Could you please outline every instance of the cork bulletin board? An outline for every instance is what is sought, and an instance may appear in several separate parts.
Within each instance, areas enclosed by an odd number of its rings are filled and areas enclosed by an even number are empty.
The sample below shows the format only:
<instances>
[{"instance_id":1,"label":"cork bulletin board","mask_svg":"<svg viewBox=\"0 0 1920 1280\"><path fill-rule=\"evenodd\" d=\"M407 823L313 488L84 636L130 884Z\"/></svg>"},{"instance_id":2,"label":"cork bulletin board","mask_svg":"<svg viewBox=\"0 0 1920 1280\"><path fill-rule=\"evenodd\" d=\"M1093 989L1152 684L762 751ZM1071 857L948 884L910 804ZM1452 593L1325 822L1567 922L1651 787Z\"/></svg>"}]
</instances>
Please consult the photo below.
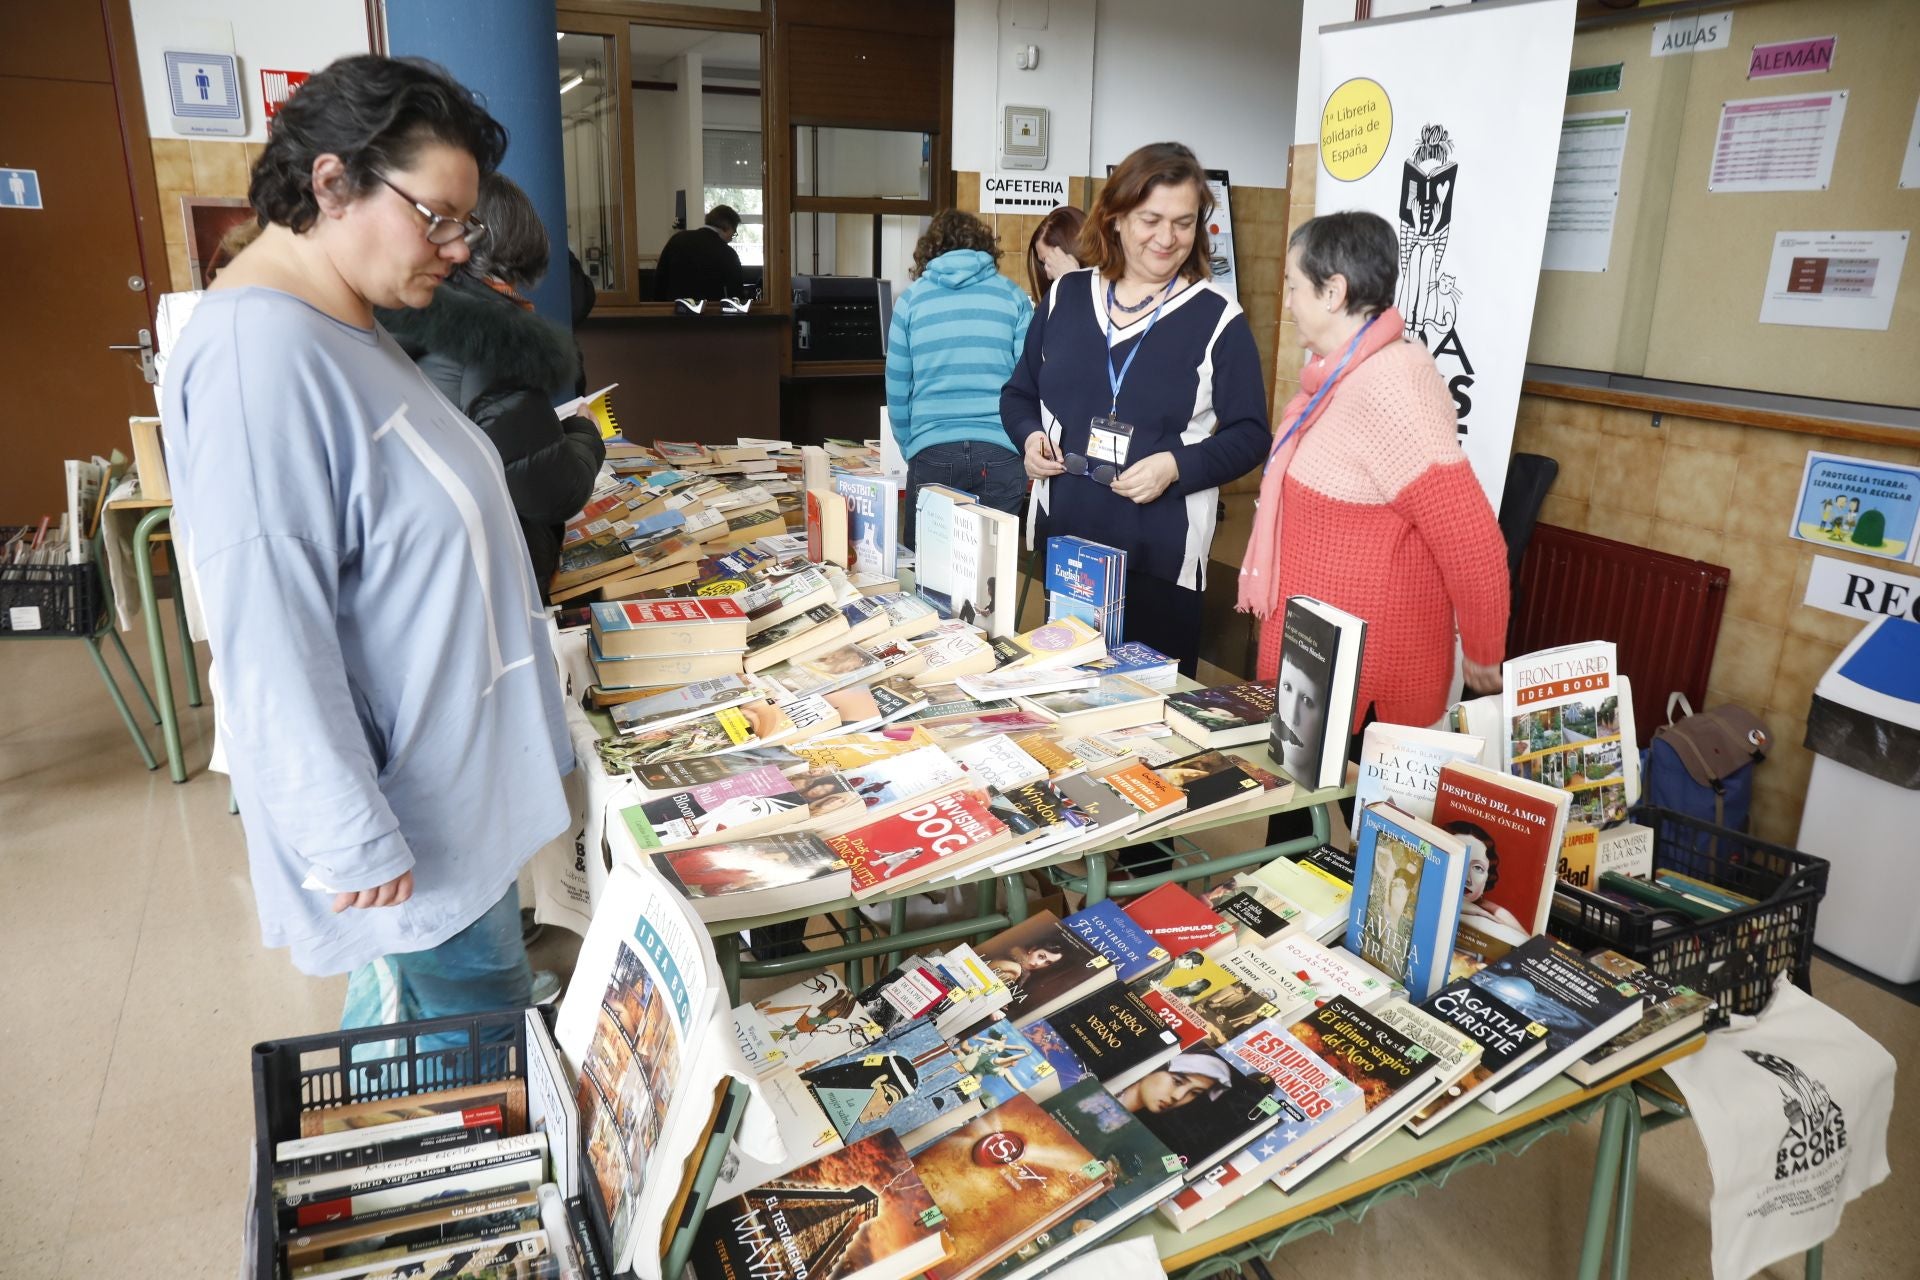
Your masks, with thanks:
<instances>
[{"instance_id":1,"label":"cork bulletin board","mask_svg":"<svg viewBox=\"0 0 1920 1280\"><path fill-rule=\"evenodd\" d=\"M1900 187L1903 160L1920 108L1920 5L1907 0L1757 0L1723 6L1733 19L1724 48L1654 57L1657 12L1640 21L1577 31L1572 67L1597 69L1584 82L1588 88L1613 82L1603 69L1619 63L1618 88L1568 97L1569 114L1625 109L1631 114L1605 271L1543 271L1529 350L1532 363L1875 405L1920 406L1920 251L1907 255L1885 331L1760 323L1777 233L1785 232L1906 232L1909 247L1920 230L1920 186ZM1845 90L1844 110L1825 191L1710 191L1725 104L1788 95L1829 95ZM1797 45L1832 38L1830 55L1801 57L1806 70L1749 79L1756 46Z\"/></svg>"}]
</instances>

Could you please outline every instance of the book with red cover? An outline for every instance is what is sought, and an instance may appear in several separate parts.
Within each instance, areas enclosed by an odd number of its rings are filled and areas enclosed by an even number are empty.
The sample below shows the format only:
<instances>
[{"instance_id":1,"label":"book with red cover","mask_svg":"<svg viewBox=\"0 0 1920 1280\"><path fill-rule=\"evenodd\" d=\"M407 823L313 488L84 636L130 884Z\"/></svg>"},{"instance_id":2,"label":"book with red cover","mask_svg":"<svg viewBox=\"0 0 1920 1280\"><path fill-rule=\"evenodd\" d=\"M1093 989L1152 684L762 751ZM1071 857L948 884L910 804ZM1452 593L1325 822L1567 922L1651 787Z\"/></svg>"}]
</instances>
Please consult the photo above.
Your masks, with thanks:
<instances>
[{"instance_id":1,"label":"book with red cover","mask_svg":"<svg viewBox=\"0 0 1920 1280\"><path fill-rule=\"evenodd\" d=\"M912 1160L928 1192L946 1215L947 1257L925 1273L932 1280L971 1280L1086 1203L1104 1193L1113 1181L1109 1169L1033 1099L1020 1094L919 1152Z\"/></svg>"},{"instance_id":2,"label":"book with red cover","mask_svg":"<svg viewBox=\"0 0 1920 1280\"><path fill-rule=\"evenodd\" d=\"M829 838L829 844L848 865L856 898L904 887L1004 846L1010 839L1009 828L989 811L986 793L968 790L951 793L908 808L895 815Z\"/></svg>"},{"instance_id":3,"label":"book with red cover","mask_svg":"<svg viewBox=\"0 0 1920 1280\"><path fill-rule=\"evenodd\" d=\"M1545 931L1553 899L1558 854L1567 819L1569 792L1476 765L1456 762L1441 767L1434 799L1433 825L1461 838L1467 846L1467 873L1455 947L1486 963L1502 958L1508 950Z\"/></svg>"},{"instance_id":4,"label":"book with red cover","mask_svg":"<svg viewBox=\"0 0 1920 1280\"><path fill-rule=\"evenodd\" d=\"M633 600L591 605L591 631L603 654L612 657L650 656L664 654L693 654L721 650L745 650L748 617L735 600L724 596L703 598Z\"/></svg>"},{"instance_id":5,"label":"book with red cover","mask_svg":"<svg viewBox=\"0 0 1920 1280\"><path fill-rule=\"evenodd\" d=\"M1228 949L1236 938L1236 927L1210 908L1200 898L1180 885L1168 883L1128 903L1126 913L1173 957L1196 950L1205 951Z\"/></svg>"}]
</instances>

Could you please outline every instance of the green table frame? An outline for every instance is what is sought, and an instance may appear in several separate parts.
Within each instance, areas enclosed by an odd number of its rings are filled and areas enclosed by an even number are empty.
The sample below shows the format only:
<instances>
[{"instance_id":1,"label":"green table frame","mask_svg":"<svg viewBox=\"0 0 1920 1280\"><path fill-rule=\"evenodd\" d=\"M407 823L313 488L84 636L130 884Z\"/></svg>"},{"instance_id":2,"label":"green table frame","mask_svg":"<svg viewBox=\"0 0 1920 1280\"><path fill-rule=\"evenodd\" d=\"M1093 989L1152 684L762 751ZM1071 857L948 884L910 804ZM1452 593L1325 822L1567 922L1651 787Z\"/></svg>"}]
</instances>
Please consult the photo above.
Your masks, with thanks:
<instances>
[{"instance_id":1,"label":"green table frame","mask_svg":"<svg viewBox=\"0 0 1920 1280\"><path fill-rule=\"evenodd\" d=\"M738 1004L743 979L787 976L836 965L847 966L848 985L858 985L851 966L872 957L885 957L884 967L891 968L906 953L938 945L983 939L1028 918L1025 873L1037 870L1094 903L1108 896L1131 896L1168 883L1186 883L1239 870L1309 850L1329 837L1332 805L1352 794L1351 786L1295 794L1283 802L1186 822L1176 821L1163 830L1123 835L1092 850L1067 850L1053 860L1033 863L1011 872L984 870L871 901L890 905L890 928L881 934L859 913L860 901L850 898L798 910L707 923L731 1000ZM1214 857L1185 838L1212 828L1300 809L1309 812L1314 835L1274 845L1261 844L1233 854ZM741 934L760 927L825 915L840 943L772 960L747 959L743 954ZM918 893L963 884L978 884L983 895L978 912L964 919L912 930L906 928L906 900ZM1176 864L1168 871L1134 879L1112 880L1108 861L1121 850L1148 844L1160 844ZM1273 767L1263 751L1240 752L1264 767ZM1085 861L1085 872L1072 871L1072 864Z\"/></svg>"},{"instance_id":2,"label":"green table frame","mask_svg":"<svg viewBox=\"0 0 1920 1280\"><path fill-rule=\"evenodd\" d=\"M152 560L152 548L156 532L171 521L171 505L148 508L137 524L132 541L133 559L152 665L152 674L170 775L175 784L187 781L182 751L180 725L173 695L164 624L158 610ZM202 693L174 544L170 536L163 541L171 583L175 615L181 640L188 705L195 708L202 706Z\"/></svg>"},{"instance_id":3,"label":"green table frame","mask_svg":"<svg viewBox=\"0 0 1920 1280\"><path fill-rule=\"evenodd\" d=\"M1273 1257L1289 1243L1363 1219L1381 1203L1443 1187L1461 1170L1525 1153L1543 1139L1602 1117L1577 1273L1579 1280L1624 1280L1630 1273L1632 1220L1641 1116L1636 1081L1699 1049L1697 1036L1589 1089L1561 1076L1507 1113L1498 1115L1473 1105L1422 1139L1401 1131L1352 1164L1336 1163L1291 1195L1269 1184L1190 1232L1180 1233L1155 1216L1129 1226L1123 1236L1151 1236L1173 1280L1206 1280Z\"/></svg>"}]
</instances>

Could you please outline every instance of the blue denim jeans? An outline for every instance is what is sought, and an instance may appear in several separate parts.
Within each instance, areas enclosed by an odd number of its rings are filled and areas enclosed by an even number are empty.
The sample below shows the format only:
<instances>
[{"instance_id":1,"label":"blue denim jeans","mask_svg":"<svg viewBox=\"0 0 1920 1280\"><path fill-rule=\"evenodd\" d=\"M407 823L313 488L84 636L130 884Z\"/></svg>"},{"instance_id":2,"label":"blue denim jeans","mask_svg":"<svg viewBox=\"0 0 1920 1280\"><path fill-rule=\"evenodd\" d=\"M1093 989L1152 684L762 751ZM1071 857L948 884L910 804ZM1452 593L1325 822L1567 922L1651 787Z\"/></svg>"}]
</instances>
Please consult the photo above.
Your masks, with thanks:
<instances>
[{"instance_id":1,"label":"blue denim jeans","mask_svg":"<svg viewBox=\"0 0 1920 1280\"><path fill-rule=\"evenodd\" d=\"M429 950L385 956L353 972L341 1023L343 1029L527 1007L532 1001L532 973L523 939L517 884L490 909L462 931Z\"/></svg>"},{"instance_id":2,"label":"blue denim jeans","mask_svg":"<svg viewBox=\"0 0 1920 1280\"><path fill-rule=\"evenodd\" d=\"M1021 457L1007 446L975 441L963 441L928 446L908 460L908 479L903 518L903 546L915 546L917 492L923 484L940 484L968 493L981 504L1000 511L1018 514L1026 497L1027 479Z\"/></svg>"}]
</instances>

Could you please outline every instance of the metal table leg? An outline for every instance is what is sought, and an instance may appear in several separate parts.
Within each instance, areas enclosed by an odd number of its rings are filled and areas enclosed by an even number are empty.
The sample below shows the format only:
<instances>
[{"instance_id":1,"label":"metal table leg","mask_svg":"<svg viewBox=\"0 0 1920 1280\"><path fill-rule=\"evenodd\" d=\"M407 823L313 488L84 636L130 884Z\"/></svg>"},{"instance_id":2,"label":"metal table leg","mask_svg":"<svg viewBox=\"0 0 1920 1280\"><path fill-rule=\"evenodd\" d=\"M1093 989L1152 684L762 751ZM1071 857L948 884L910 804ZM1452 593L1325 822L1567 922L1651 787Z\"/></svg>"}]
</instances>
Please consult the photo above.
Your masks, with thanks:
<instances>
[{"instance_id":1,"label":"metal table leg","mask_svg":"<svg viewBox=\"0 0 1920 1280\"><path fill-rule=\"evenodd\" d=\"M107 687L118 712L135 742L148 771L158 768L158 763L134 718L127 702L110 672L101 651L98 635L86 636L86 646L100 675ZM137 672L135 678L138 684Z\"/></svg>"},{"instance_id":2,"label":"metal table leg","mask_svg":"<svg viewBox=\"0 0 1920 1280\"><path fill-rule=\"evenodd\" d=\"M740 1003L741 963L739 934L735 933L712 936L717 959L728 996L729 1008L737 1007Z\"/></svg>"},{"instance_id":3,"label":"metal table leg","mask_svg":"<svg viewBox=\"0 0 1920 1280\"><path fill-rule=\"evenodd\" d=\"M132 544L133 557L152 662L155 700L158 704L171 779L176 783L185 783L186 775L182 755L180 729L173 698L171 677L162 621L158 613L151 559L151 537L154 530L170 519L171 507L160 507L145 513L136 527Z\"/></svg>"},{"instance_id":4,"label":"metal table leg","mask_svg":"<svg viewBox=\"0 0 1920 1280\"><path fill-rule=\"evenodd\" d=\"M136 667L118 631L117 626L110 625L106 633L118 651L145 705L153 723L157 725L161 724L161 715L154 701Z\"/></svg>"},{"instance_id":5,"label":"metal table leg","mask_svg":"<svg viewBox=\"0 0 1920 1280\"><path fill-rule=\"evenodd\" d=\"M1637 1097L1629 1092L1628 1102L1624 1109L1624 1117L1618 1197L1614 1218L1611 1280L1629 1280L1638 1154L1643 1126Z\"/></svg>"},{"instance_id":6,"label":"metal table leg","mask_svg":"<svg viewBox=\"0 0 1920 1280\"><path fill-rule=\"evenodd\" d=\"M1630 1088L1610 1093L1606 1099L1578 1270L1579 1280L1599 1280L1607 1246L1615 1194L1622 1166L1622 1149L1627 1110L1637 1107Z\"/></svg>"},{"instance_id":7,"label":"metal table leg","mask_svg":"<svg viewBox=\"0 0 1920 1280\"><path fill-rule=\"evenodd\" d=\"M197 667L197 659L192 643L185 597L174 541L170 538L164 545L173 597L178 633L182 645L185 680L189 707L199 708L203 702Z\"/></svg>"}]
</instances>

